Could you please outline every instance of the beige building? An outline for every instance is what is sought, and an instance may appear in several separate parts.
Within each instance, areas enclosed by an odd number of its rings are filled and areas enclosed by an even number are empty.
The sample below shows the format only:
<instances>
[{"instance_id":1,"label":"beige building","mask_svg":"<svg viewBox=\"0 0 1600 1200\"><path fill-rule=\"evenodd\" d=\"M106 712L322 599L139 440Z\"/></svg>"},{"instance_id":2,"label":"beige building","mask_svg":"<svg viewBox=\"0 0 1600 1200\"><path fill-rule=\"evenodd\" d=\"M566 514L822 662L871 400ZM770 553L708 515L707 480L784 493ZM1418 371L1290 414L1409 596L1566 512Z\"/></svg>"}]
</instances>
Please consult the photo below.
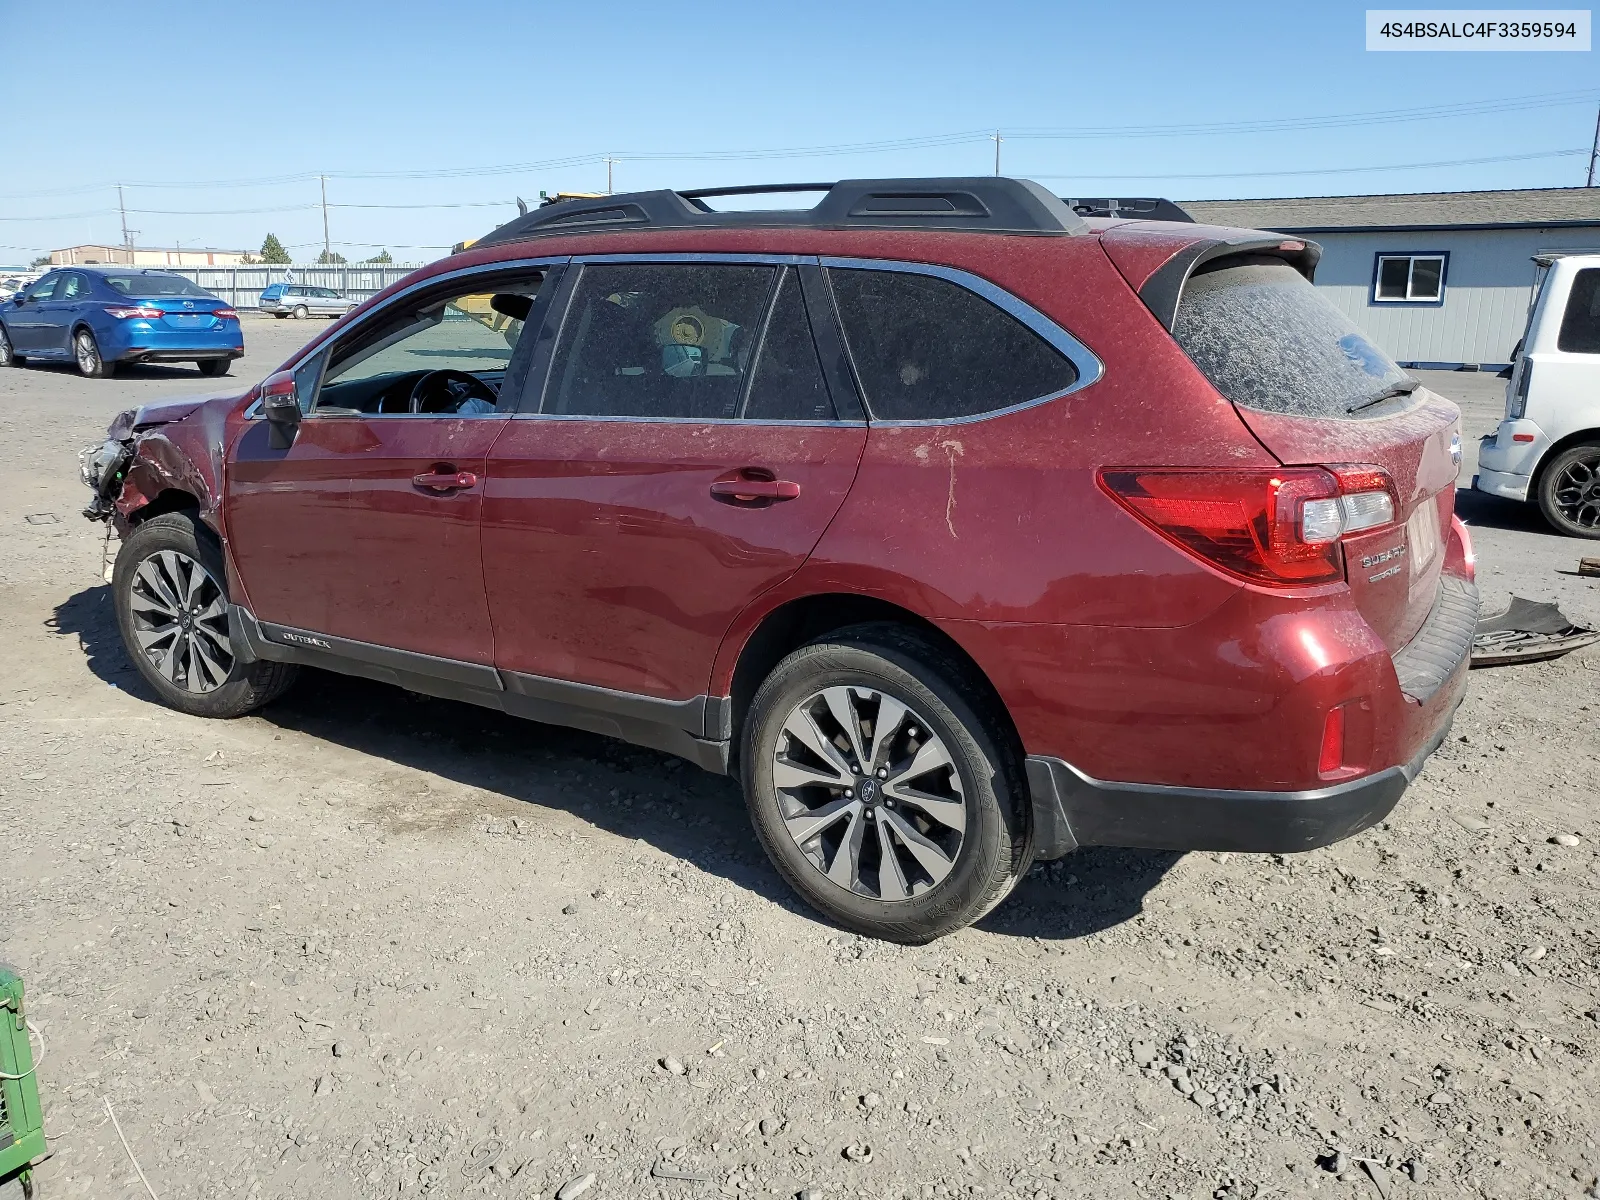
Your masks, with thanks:
<instances>
[{"instance_id":1,"label":"beige building","mask_svg":"<svg viewBox=\"0 0 1600 1200\"><path fill-rule=\"evenodd\" d=\"M202 247L157 248L98 245L81 245L51 251L50 256L52 266L99 264L126 264L142 266L233 266L245 262L249 252Z\"/></svg>"}]
</instances>

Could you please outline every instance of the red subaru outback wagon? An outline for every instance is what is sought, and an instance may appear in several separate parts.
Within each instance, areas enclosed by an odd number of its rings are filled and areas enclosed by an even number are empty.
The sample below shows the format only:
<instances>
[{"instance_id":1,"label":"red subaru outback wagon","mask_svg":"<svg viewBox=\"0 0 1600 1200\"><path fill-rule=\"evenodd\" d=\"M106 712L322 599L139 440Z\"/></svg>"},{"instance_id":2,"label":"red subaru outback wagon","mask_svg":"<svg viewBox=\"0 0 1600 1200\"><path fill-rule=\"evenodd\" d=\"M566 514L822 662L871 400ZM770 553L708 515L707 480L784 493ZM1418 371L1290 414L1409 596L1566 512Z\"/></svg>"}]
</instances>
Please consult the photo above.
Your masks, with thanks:
<instances>
[{"instance_id":1,"label":"red subaru outback wagon","mask_svg":"<svg viewBox=\"0 0 1600 1200\"><path fill-rule=\"evenodd\" d=\"M1459 410L1409 377L1311 286L1318 247L1283 235L1170 221L1087 217L1027 180L977 179L843 181L808 210L715 212L706 193L662 191L565 201L531 212L360 306L259 386L236 398L151 405L123 415L84 463L99 515L122 535L112 583L122 636L143 677L168 704L195 715L236 716L274 699L306 664L615 736L738 777L760 839L780 873L816 908L852 930L922 942L976 920L1002 900L1031 863L1084 845L1283 852L1323 846L1381 820L1443 737L1462 695L1477 601L1468 535L1451 508L1460 455Z\"/></svg>"}]
</instances>

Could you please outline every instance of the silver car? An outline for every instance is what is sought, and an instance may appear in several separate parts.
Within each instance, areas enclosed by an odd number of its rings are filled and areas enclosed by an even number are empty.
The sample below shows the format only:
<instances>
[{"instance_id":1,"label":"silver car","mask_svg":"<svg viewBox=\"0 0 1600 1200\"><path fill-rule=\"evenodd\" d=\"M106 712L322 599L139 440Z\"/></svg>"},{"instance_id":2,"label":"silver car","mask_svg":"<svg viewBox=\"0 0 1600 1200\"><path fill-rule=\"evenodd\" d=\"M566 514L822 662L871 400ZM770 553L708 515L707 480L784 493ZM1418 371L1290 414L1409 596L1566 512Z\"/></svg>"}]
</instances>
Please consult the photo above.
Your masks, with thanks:
<instances>
[{"instance_id":1,"label":"silver car","mask_svg":"<svg viewBox=\"0 0 1600 1200\"><path fill-rule=\"evenodd\" d=\"M260 299L261 310L280 318L291 316L301 320L313 315L338 318L357 307L360 302L344 296L330 288L298 284L273 284L263 292Z\"/></svg>"}]
</instances>

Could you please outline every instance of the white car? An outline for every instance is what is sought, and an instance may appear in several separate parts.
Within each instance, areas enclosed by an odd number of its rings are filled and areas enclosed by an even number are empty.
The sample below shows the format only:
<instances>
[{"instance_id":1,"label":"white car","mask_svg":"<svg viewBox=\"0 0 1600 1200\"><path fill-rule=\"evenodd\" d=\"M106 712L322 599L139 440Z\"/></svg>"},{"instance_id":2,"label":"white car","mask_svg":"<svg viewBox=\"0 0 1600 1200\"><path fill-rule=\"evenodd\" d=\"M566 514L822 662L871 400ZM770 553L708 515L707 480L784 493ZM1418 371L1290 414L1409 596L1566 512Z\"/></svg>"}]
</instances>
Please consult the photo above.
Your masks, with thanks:
<instances>
[{"instance_id":1,"label":"white car","mask_svg":"<svg viewBox=\"0 0 1600 1200\"><path fill-rule=\"evenodd\" d=\"M1495 433L1482 439L1475 488L1495 496L1538 503L1549 524L1567 535L1600 539L1600 254L1536 257L1543 274L1507 388L1506 414Z\"/></svg>"},{"instance_id":2,"label":"white car","mask_svg":"<svg viewBox=\"0 0 1600 1200\"><path fill-rule=\"evenodd\" d=\"M341 317L359 305L360 301L349 298L330 288L298 284L271 284L262 293L259 301L261 310L280 318L289 317L304 319L312 315L334 317Z\"/></svg>"}]
</instances>

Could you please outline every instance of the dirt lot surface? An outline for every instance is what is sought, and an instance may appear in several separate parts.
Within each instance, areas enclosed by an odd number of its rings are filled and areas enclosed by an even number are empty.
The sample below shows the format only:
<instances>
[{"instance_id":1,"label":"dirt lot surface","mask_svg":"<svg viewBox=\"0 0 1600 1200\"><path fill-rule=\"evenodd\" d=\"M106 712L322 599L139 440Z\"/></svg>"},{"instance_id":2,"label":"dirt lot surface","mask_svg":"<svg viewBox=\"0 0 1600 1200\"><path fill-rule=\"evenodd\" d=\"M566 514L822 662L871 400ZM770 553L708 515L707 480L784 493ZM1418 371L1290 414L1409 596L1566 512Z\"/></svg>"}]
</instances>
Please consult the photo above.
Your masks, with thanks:
<instances>
[{"instance_id":1,"label":"dirt lot surface","mask_svg":"<svg viewBox=\"0 0 1600 1200\"><path fill-rule=\"evenodd\" d=\"M1600 1162L1600 817L1599 653L1477 674L1452 736L1386 824L1339 846L1296 857L1086 851L1035 871L982 926L915 950L840 934L794 901L759 852L733 785L651 752L319 673L257 717L213 724L159 708L124 657L101 576L102 528L82 520L74 454L123 406L216 384L179 369L90 382L59 368L0 374L0 640L0 816L6 901L0 955L23 969L47 1049L40 1073L54 1155L40 1171L47 1197L145 1197L105 1101L159 1198L568 1196L611 1197L795 1196L944 1197L1588 1196ZM1466 497L1491 607L1513 590L1600 623L1600 584L1561 573L1592 547L1552 536L1518 507ZM250 320L239 382L261 377L315 326ZM1469 436L1494 426L1500 381L1441 373L1429 383L1467 404Z\"/></svg>"}]
</instances>

